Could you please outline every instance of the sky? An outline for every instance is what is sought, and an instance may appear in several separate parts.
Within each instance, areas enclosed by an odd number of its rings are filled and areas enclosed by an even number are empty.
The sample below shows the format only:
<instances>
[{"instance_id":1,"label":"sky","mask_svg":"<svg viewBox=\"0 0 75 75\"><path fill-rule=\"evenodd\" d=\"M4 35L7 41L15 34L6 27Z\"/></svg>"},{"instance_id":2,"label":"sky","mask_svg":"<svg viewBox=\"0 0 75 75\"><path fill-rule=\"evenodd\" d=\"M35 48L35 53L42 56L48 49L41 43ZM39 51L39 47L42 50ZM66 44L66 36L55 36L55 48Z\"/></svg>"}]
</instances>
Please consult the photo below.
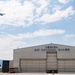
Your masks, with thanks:
<instances>
[{"instance_id":1,"label":"sky","mask_svg":"<svg viewBox=\"0 0 75 75\"><path fill-rule=\"evenodd\" d=\"M2 68L2 65L3 61L1 59L0 61L0 68Z\"/></svg>"},{"instance_id":2,"label":"sky","mask_svg":"<svg viewBox=\"0 0 75 75\"><path fill-rule=\"evenodd\" d=\"M34 46L39 45L53 43L58 44L62 44L66 45L75 46L75 0L0 0L0 13L2 13L5 15L1 16L0 17L0 59L5 60L12 60L13 58L13 49L21 48L26 47Z\"/></svg>"}]
</instances>

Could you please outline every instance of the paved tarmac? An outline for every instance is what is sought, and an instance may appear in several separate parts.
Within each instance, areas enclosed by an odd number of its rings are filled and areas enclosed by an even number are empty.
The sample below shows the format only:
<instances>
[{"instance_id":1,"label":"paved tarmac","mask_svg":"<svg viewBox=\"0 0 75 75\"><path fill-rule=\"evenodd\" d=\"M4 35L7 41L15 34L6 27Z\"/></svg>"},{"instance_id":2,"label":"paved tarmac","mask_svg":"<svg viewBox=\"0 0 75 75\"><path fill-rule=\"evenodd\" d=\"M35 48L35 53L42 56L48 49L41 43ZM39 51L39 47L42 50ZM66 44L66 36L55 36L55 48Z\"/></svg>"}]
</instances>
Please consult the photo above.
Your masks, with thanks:
<instances>
[{"instance_id":1,"label":"paved tarmac","mask_svg":"<svg viewBox=\"0 0 75 75\"><path fill-rule=\"evenodd\" d=\"M75 75L75 73L56 73L54 74L50 73L0 73L0 75Z\"/></svg>"}]
</instances>

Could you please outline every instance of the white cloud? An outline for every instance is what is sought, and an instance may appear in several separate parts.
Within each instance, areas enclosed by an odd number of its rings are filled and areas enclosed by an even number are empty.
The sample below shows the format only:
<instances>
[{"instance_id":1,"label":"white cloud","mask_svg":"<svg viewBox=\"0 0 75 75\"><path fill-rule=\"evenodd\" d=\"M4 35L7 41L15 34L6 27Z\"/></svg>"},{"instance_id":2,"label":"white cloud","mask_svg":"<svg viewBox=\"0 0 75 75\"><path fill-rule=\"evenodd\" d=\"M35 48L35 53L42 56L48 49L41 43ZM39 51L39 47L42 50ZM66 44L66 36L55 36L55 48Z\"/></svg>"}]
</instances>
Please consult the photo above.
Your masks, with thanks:
<instances>
[{"instance_id":1,"label":"white cloud","mask_svg":"<svg viewBox=\"0 0 75 75\"><path fill-rule=\"evenodd\" d=\"M55 29L53 30L47 29L41 29L39 30L32 33L27 32L29 33L19 34L15 36L15 35L10 36L12 35L8 35L10 38L15 39L15 38L19 40L24 38L25 39L33 38L37 37L48 36L53 35L66 33L65 32L64 30L59 30Z\"/></svg>"},{"instance_id":2,"label":"white cloud","mask_svg":"<svg viewBox=\"0 0 75 75\"><path fill-rule=\"evenodd\" d=\"M50 0L24 0L23 3L19 0L9 0L7 1L0 1L0 12L5 13L5 15L4 16L0 16L0 25L6 25L21 26L29 26L33 24L34 23L40 22L40 20L43 22L47 23L51 22L49 23L54 22L60 20L63 18L68 17L72 15L73 15L74 9L73 11L73 7L71 7L71 6L65 9L66 10L61 10L60 11L61 7L57 5L56 7L55 5L55 8L52 7L53 10L51 10L48 6L48 5L51 6ZM54 13L50 14L49 15L49 11L54 11ZM63 0L60 2L64 1L65 2L68 0Z\"/></svg>"},{"instance_id":3,"label":"white cloud","mask_svg":"<svg viewBox=\"0 0 75 75\"><path fill-rule=\"evenodd\" d=\"M72 15L75 14L75 12L71 6L66 9L61 11L59 10L58 9L55 13L51 14L44 14L40 19L41 21L45 23L49 23L53 22L58 21L64 18L67 18Z\"/></svg>"},{"instance_id":4,"label":"white cloud","mask_svg":"<svg viewBox=\"0 0 75 75\"><path fill-rule=\"evenodd\" d=\"M47 8L45 7L48 6L49 2L46 0L38 0L39 1L37 1L39 5L40 3L40 7L36 9L37 16L38 14L39 16L42 12L42 10L44 14L45 11L43 11Z\"/></svg>"},{"instance_id":5,"label":"white cloud","mask_svg":"<svg viewBox=\"0 0 75 75\"><path fill-rule=\"evenodd\" d=\"M0 25L3 24L11 25L18 26L26 26L31 24L33 19L33 16L34 4L30 3L32 2L26 1L25 1L23 5L19 2L17 1L8 1L5 3L0 1L0 8L1 10L0 11L5 13L5 15L4 16L0 16Z\"/></svg>"},{"instance_id":6,"label":"white cloud","mask_svg":"<svg viewBox=\"0 0 75 75\"><path fill-rule=\"evenodd\" d=\"M3 34L0 38L0 59L12 59L13 57L12 58L13 54L13 49L19 47L24 47L26 43L26 41L25 40L38 37L50 36L53 35L64 34L65 32L66 31L62 30L57 29L59 30L56 29L52 30L48 29L40 29L40 30L30 33L31 32L27 33L19 34L15 35L7 34L3 36Z\"/></svg>"},{"instance_id":7,"label":"white cloud","mask_svg":"<svg viewBox=\"0 0 75 75\"><path fill-rule=\"evenodd\" d=\"M56 5L54 5L53 10L53 12L56 12L57 10L61 10L62 6Z\"/></svg>"},{"instance_id":8,"label":"white cloud","mask_svg":"<svg viewBox=\"0 0 75 75\"><path fill-rule=\"evenodd\" d=\"M69 0L58 0L59 2L65 4L69 2Z\"/></svg>"},{"instance_id":9,"label":"white cloud","mask_svg":"<svg viewBox=\"0 0 75 75\"><path fill-rule=\"evenodd\" d=\"M75 35L73 34L68 34L64 36L67 38L71 38L75 37Z\"/></svg>"},{"instance_id":10,"label":"white cloud","mask_svg":"<svg viewBox=\"0 0 75 75\"><path fill-rule=\"evenodd\" d=\"M32 36L36 37L41 36L46 36L58 34L62 34L66 31L62 30L55 30L57 29L52 30L46 29L42 29L44 30L40 30L33 33Z\"/></svg>"},{"instance_id":11,"label":"white cloud","mask_svg":"<svg viewBox=\"0 0 75 75\"><path fill-rule=\"evenodd\" d=\"M4 38L0 38L0 59L13 59L12 55L13 57L13 49L18 47L22 47L23 43L22 41L14 39L14 40L7 36L2 37Z\"/></svg>"}]
</instances>

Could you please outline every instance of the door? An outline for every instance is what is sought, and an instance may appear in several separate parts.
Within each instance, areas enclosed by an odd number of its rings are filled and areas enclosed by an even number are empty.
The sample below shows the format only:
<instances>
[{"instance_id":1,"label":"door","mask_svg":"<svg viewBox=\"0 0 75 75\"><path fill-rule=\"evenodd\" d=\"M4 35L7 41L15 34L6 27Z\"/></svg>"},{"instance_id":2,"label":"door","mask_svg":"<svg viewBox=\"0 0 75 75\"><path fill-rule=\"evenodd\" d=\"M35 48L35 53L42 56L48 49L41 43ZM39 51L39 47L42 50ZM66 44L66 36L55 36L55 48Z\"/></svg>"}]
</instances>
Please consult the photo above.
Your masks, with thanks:
<instances>
[{"instance_id":1,"label":"door","mask_svg":"<svg viewBox=\"0 0 75 75\"><path fill-rule=\"evenodd\" d=\"M58 62L58 71L61 72L75 72L75 60L71 59L59 59Z\"/></svg>"},{"instance_id":2,"label":"door","mask_svg":"<svg viewBox=\"0 0 75 75\"><path fill-rule=\"evenodd\" d=\"M53 72L53 71L57 73L57 52L47 52L47 72Z\"/></svg>"},{"instance_id":3,"label":"door","mask_svg":"<svg viewBox=\"0 0 75 75\"><path fill-rule=\"evenodd\" d=\"M21 72L46 72L46 60L44 59L21 59L20 62L20 68Z\"/></svg>"}]
</instances>

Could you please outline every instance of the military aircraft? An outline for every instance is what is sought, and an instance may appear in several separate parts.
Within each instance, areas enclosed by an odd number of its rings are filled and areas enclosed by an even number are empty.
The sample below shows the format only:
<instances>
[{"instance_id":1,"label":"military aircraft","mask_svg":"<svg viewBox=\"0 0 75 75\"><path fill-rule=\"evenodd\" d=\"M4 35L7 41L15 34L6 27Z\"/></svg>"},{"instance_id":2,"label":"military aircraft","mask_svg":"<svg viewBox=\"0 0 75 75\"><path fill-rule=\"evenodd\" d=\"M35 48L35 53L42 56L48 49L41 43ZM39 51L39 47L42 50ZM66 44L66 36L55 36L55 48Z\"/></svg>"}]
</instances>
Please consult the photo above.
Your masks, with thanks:
<instances>
[{"instance_id":1,"label":"military aircraft","mask_svg":"<svg viewBox=\"0 0 75 75\"><path fill-rule=\"evenodd\" d=\"M6 15L4 13L0 13L0 16Z\"/></svg>"}]
</instances>

